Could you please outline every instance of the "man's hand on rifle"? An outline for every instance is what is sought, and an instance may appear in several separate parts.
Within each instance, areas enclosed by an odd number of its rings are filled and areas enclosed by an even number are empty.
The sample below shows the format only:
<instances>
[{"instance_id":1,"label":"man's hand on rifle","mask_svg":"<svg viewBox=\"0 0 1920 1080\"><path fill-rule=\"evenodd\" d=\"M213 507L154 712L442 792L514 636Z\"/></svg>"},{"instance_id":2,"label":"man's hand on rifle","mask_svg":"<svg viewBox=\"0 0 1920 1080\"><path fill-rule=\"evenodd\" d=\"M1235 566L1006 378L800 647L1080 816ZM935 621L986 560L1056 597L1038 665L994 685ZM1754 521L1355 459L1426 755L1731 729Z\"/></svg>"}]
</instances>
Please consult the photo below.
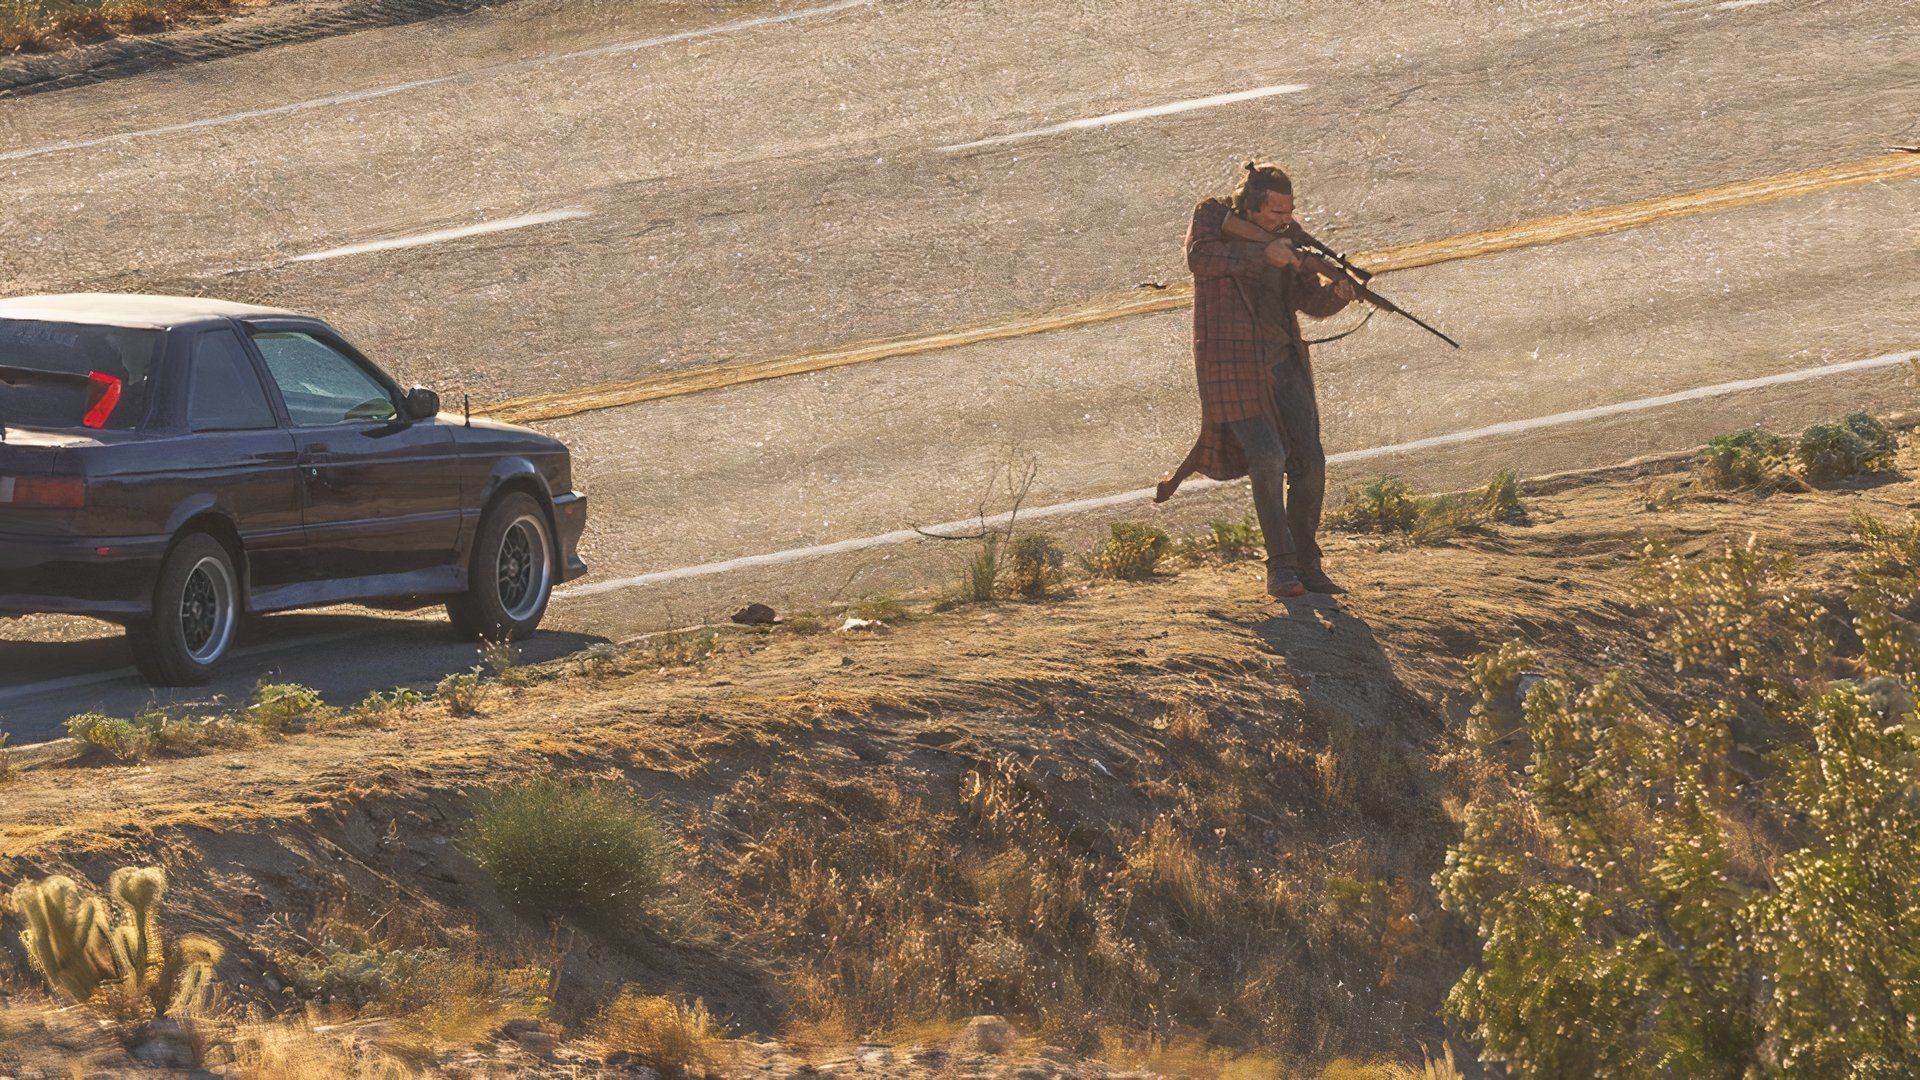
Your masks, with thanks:
<instances>
[{"instance_id":1,"label":"man's hand on rifle","mask_svg":"<svg viewBox=\"0 0 1920 1080\"><path fill-rule=\"evenodd\" d=\"M1269 265L1282 269L1296 269L1302 266L1300 258L1290 242L1284 239L1274 239L1266 244L1263 250L1264 256Z\"/></svg>"}]
</instances>

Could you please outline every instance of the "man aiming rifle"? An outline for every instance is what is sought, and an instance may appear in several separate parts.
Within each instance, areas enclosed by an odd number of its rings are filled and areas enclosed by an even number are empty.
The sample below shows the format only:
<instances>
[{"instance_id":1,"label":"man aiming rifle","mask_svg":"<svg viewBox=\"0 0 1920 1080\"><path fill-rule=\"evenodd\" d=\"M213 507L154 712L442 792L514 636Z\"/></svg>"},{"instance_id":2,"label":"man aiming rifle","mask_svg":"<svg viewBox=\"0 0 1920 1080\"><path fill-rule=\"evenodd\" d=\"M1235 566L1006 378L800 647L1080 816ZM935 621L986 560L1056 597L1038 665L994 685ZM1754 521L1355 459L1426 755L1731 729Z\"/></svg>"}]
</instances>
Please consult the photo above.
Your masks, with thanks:
<instances>
[{"instance_id":1,"label":"man aiming rifle","mask_svg":"<svg viewBox=\"0 0 1920 1080\"><path fill-rule=\"evenodd\" d=\"M1267 553L1267 591L1277 599L1344 591L1323 573L1317 535L1325 494L1325 461L1307 343L1299 332L1298 313L1326 319L1357 299L1403 315L1440 334L1365 287L1366 275L1313 238L1295 223L1292 181L1277 164L1248 162L1239 186L1227 200L1210 198L1197 205L1184 243L1188 265L1195 278L1193 344L1202 415L1201 435L1179 468L1158 486L1155 502L1166 501L1194 471L1221 481L1248 475Z\"/></svg>"}]
</instances>

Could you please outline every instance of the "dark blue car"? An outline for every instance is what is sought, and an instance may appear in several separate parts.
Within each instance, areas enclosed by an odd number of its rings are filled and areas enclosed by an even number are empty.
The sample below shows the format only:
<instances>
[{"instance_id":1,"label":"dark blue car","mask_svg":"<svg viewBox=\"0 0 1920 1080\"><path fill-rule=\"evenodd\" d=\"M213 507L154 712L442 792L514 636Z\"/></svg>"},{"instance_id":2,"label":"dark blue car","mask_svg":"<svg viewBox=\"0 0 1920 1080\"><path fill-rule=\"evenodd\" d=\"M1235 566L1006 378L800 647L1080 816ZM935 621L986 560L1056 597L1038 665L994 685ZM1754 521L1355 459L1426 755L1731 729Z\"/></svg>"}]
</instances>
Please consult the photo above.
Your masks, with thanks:
<instances>
[{"instance_id":1,"label":"dark blue car","mask_svg":"<svg viewBox=\"0 0 1920 1080\"><path fill-rule=\"evenodd\" d=\"M489 641L529 635L543 618L553 586L586 572L576 552L586 517L586 498L573 490L569 451L554 439L520 427L441 414L438 395L423 388L403 389L323 321L291 312L213 300L137 295L84 294L0 299L0 615L69 612L123 623L142 671L157 684L204 683L233 645L244 615L347 602L403 607L443 603L460 633Z\"/></svg>"}]
</instances>

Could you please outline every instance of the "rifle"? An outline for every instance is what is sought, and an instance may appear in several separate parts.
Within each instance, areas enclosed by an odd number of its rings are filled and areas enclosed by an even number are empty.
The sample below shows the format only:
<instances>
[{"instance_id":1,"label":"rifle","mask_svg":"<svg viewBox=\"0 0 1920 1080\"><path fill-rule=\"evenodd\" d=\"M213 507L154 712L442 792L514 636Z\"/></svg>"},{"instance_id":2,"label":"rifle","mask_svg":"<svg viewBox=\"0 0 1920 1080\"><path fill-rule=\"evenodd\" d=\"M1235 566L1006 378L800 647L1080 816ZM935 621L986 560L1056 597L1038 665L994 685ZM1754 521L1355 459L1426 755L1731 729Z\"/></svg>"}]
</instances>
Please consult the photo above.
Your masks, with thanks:
<instances>
[{"instance_id":1,"label":"rifle","mask_svg":"<svg viewBox=\"0 0 1920 1080\"><path fill-rule=\"evenodd\" d=\"M1277 237L1242 217L1230 213L1223 222L1222 232L1227 238L1264 244L1280 239L1286 239L1299 257L1304 268L1333 280L1345 279L1353 285L1358 298L1388 312L1402 316L1456 348L1462 347L1454 339L1371 289L1367 284L1374 274L1357 266L1295 224L1285 233Z\"/></svg>"}]
</instances>

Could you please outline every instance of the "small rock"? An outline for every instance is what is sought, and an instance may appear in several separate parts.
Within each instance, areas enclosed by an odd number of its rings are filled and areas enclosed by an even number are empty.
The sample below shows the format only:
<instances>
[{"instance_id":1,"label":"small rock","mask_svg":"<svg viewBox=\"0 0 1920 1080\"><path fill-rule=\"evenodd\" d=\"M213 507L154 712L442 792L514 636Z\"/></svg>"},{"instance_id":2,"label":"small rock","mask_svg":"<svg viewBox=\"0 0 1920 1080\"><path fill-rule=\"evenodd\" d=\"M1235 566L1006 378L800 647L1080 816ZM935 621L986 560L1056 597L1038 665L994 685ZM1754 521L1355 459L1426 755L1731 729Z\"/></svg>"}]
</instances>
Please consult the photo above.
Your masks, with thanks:
<instances>
[{"instance_id":1,"label":"small rock","mask_svg":"<svg viewBox=\"0 0 1920 1080\"><path fill-rule=\"evenodd\" d=\"M732 622L743 625L773 625L780 621L773 608L763 603L752 603L736 612L731 617Z\"/></svg>"},{"instance_id":2,"label":"small rock","mask_svg":"<svg viewBox=\"0 0 1920 1080\"><path fill-rule=\"evenodd\" d=\"M521 1049L532 1055L542 1057L550 1056L558 1044L555 1035L539 1030L521 1032L516 1038Z\"/></svg>"},{"instance_id":3,"label":"small rock","mask_svg":"<svg viewBox=\"0 0 1920 1080\"><path fill-rule=\"evenodd\" d=\"M145 1024L128 1053L136 1060L162 1068L189 1069L196 1065L193 1041L181 1023L171 1018L161 1018Z\"/></svg>"},{"instance_id":4,"label":"small rock","mask_svg":"<svg viewBox=\"0 0 1920 1080\"><path fill-rule=\"evenodd\" d=\"M970 1018L966 1027L954 1041L955 1048L964 1052L972 1052L998 1056L1005 1054L1012 1050L1018 1039L1017 1032L1005 1018L995 1015L981 1015Z\"/></svg>"},{"instance_id":5,"label":"small rock","mask_svg":"<svg viewBox=\"0 0 1920 1080\"><path fill-rule=\"evenodd\" d=\"M846 633L883 629L887 625L879 620L863 619L855 617L848 617L842 625L838 628L839 632Z\"/></svg>"},{"instance_id":6,"label":"small rock","mask_svg":"<svg viewBox=\"0 0 1920 1080\"><path fill-rule=\"evenodd\" d=\"M522 1035L529 1032L541 1032L545 1028L540 1020L532 1018L514 1018L503 1023L496 1033L496 1037L516 1040Z\"/></svg>"},{"instance_id":7,"label":"small rock","mask_svg":"<svg viewBox=\"0 0 1920 1080\"><path fill-rule=\"evenodd\" d=\"M963 738L963 732L948 729L924 731L917 733L914 737L917 742L924 745L935 747L943 747L951 744Z\"/></svg>"}]
</instances>

